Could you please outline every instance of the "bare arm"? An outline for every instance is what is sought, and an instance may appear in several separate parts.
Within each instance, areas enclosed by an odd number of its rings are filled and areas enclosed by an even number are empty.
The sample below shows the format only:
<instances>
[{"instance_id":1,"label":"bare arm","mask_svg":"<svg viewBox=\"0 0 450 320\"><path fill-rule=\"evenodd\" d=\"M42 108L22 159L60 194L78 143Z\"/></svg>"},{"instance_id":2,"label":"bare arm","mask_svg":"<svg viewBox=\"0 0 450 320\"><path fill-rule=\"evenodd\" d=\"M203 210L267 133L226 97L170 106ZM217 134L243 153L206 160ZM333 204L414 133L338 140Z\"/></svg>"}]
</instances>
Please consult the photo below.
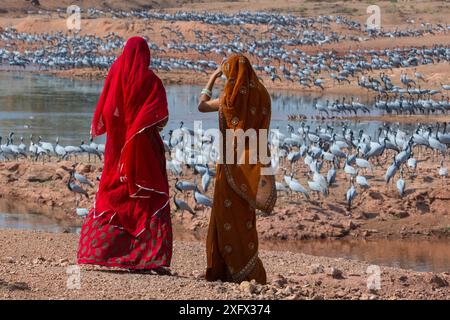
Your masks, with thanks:
<instances>
[{"instance_id":1,"label":"bare arm","mask_svg":"<svg viewBox=\"0 0 450 320\"><path fill-rule=\"evenodd\" d=\"M204 101L200 101L199 105L198 106L198 110L201 112L215 112L219 110L219 99L212 99L214 100Z\"/></svg>"},{"instance_id":2,"label":"bare arm","mask_svg":"<svg viewBox=\"0 0 450 320\"><path fill-rule=\"evenodd\" d=\"M215 99L211 100L211 96L210 98L207 94L201 94L198 109L201 112L214 112L219 110L219 99ZM219 66L219 67L211 76L205 88L212 92L213 87L217 78L218 78L222 75L221 66Z\"/></svg>"}]
</instances>

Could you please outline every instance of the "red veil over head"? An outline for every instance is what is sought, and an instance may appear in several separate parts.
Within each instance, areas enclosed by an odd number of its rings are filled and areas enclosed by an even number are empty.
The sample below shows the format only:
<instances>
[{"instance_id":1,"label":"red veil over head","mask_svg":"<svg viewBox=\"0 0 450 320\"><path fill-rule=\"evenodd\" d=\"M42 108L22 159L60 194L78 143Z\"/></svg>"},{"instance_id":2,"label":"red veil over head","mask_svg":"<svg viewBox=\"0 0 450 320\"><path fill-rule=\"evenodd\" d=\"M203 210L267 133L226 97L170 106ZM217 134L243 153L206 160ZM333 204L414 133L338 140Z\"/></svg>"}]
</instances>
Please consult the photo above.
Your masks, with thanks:
<instances>
[{"instance_id":1,"label":"red veil over head","mask_svg":"<svg viewBox=\"0 0 450 320\"><path fill-rule=\"evenodd\" d=\"M95 215L111 214L111 221L127 230L136 237L146 228L146 224L165 207L169 205L168 187L165 164L164 147L158 131L155 125L168 118L167 98L164 87L160 79L149 69L150 59L150 51L147 43L142 37L133 37L128 40L122 53L113 64L109 72L93 118L91 133L93 137L106 133L107 137L105 152L105 163L96 200L94 211Z\"/></svg>"}]
</instances>

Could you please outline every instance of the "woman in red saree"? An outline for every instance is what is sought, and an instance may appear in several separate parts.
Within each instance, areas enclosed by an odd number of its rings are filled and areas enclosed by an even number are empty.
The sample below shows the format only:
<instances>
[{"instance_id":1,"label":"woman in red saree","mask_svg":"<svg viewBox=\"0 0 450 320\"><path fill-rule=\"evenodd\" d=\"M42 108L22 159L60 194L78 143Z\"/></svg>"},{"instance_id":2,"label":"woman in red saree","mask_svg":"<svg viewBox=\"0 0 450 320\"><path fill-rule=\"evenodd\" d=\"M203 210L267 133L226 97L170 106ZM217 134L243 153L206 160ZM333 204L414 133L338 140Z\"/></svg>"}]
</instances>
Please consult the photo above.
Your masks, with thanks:
<instances>
[{"instance_id":1,"label":"woman in red saree","mask_svg":"<svg viewBox=\"0 0 450 320\"><path fill-rule=\"evenodd\" d=\"M146 41L138 36L128 39L122 54L113 64L108 75L93 118L91 133L93 137L107 133L107 138L103 171L95 202L82 227L78 253L78 263L142 270L146 269L161 270L170 265L172 254L172 231L169 202L169 192L166 171L164 146L158 131L168 120L167 96L161 80L149 69L150 59L150 51Z\"/></svg>"}]
</instances>

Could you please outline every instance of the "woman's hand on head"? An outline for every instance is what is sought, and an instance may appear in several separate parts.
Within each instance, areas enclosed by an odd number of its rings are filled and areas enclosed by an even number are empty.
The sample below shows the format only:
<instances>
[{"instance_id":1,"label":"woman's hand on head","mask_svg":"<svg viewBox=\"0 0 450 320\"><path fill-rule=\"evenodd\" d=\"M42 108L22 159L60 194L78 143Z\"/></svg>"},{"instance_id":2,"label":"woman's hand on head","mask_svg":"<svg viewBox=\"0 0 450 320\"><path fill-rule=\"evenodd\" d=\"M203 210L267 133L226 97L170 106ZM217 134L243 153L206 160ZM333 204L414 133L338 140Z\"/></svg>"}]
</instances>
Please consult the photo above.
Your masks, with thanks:
<instances>
[{"instance_id":1,"label":"woman's hand on head","mask_svg":"<svg viewBox=\"0 0 450 320\"><path fill-rule=\"evenodd\" d=\"M222 76L223 72L222 71L222 65L219 65L217 69L214 72L212 76L216 79Z\"/></svg>"}]
</instances>

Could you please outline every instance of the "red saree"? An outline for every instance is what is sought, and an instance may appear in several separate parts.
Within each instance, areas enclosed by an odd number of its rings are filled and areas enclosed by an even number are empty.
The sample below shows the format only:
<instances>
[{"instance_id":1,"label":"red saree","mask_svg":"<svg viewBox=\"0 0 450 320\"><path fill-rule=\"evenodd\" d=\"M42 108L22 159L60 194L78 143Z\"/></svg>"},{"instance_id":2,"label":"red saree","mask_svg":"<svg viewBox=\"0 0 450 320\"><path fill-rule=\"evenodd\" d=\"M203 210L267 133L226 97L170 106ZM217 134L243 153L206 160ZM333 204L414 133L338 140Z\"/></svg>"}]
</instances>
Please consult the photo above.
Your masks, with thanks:
<instances>
[{"instance_id":1,"label":"red saree","mask_svg":"<svg viewBox=\"0 0 450 320\"><path fill-rule=\"evenodd\" d=\"M165 90L161 81L149 68L150 58L150 51L145 40L139 37L133 37L128 40L122 54L114 63L109 72L93 118L91 133L93 137L106 133L107 138L103 171L95 202L82 227L78 253L78 264L93 264L132 269L152 269L170 265L172 254L172 232L169 202L169 191L165 163L164 146L156 125L164 122L168 119L167 99Z\"/></svg>"}]
</instances>

